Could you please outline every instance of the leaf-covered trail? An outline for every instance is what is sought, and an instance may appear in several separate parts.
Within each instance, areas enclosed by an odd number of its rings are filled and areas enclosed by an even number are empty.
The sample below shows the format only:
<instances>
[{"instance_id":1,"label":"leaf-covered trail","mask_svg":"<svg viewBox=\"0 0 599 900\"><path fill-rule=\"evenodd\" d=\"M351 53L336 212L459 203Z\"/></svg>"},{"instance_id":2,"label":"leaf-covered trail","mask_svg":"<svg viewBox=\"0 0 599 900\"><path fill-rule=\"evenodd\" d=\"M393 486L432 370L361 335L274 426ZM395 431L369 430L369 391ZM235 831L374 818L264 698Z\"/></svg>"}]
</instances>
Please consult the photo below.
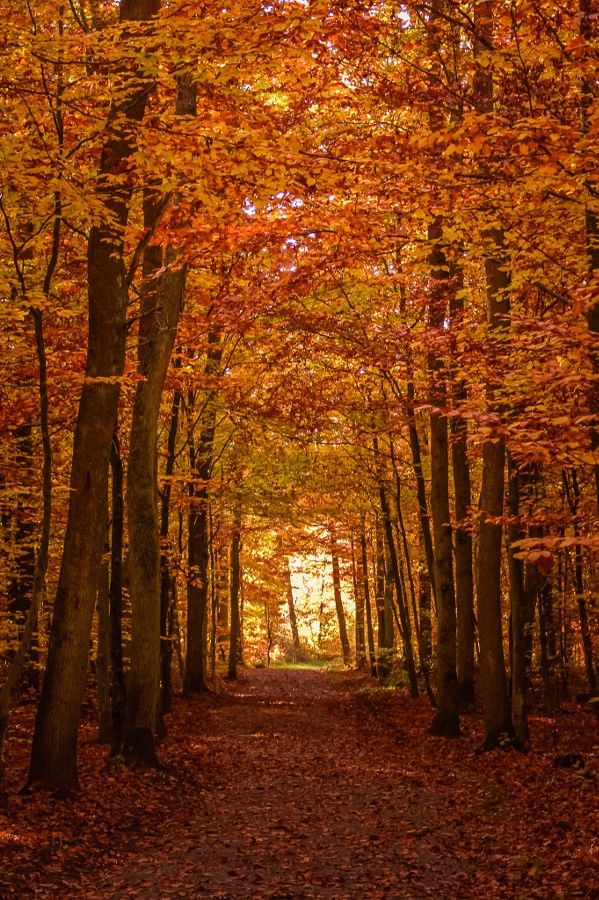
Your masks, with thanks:
<instances>
[{"instance_id":1,"label":"leaf-covered trail","mask_svg":"<svg viewBox=\"0 0 599 900\"><path fill-rule=\"evenodd\" d=\"M381 742L364 731L354 695L338 682L315 671L263 670L244 675L234 693L229 693L222 706L213 708L206 735L200 735L193 750L204 776L184 817L177 811L172 827L165 823L164 834L145 844L118 872L109 872L98 887L104 897L121 881L114 894L131 887L156 897L176 886L182 896L239 897L377 897L406 895L416 896L418 884L440 885L460 868L429 824L436 815L436 800L410 765L402 765L398 746L391 733Z\"/></svg>"},{"instance_id":2,"label":"leaf-covered trail","mask_svg":"<svg viewBox=\"0 0 599 900\"><path fill-rule=\"evenodd\" d=\"M6 896L80 897L363 898L593 897L597 886L597 784L552 767L550 753L473 755L478 736L473 729L457 742L438 741L425 734L430 712L425 702L413 703L402 692L373 689L361 675L310 671L243 671L237 684L226 686L220 697L178 702L161 755L172 770L160 773L134 772L105 764L90 734L83 747L82 790L77 799L61 804L46 798L24 801L9 822L16 876L5 883ZM595 751L585 729L586 746L578 745L590 759Z\"/></svg>"}]
</instances>

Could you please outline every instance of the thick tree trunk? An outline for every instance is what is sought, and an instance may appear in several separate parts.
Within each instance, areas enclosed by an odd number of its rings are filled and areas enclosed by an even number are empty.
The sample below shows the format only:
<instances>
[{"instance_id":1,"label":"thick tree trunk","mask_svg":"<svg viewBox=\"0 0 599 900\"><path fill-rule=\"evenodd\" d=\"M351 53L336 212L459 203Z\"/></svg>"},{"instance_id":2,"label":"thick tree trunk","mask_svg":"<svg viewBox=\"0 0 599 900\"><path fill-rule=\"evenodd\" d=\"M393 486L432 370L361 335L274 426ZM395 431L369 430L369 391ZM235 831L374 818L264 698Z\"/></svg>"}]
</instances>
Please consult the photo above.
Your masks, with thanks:
<instances>
[{"instance_id":1,"label":"thick tree trunk","mask_svg":"<svg viewBox=\"0 0 599 900\"><path fill-rule=\"evenodd\" d=\"M148 282L142 293L142 319L140 323L139 371L145 378L137 384L132 417L127 485L130 591L132 614L132 634L127 697L126 723L123 741L123 756L127 762L156 763L155 732L158 709L160 676L160 551L158 510L157 433L161 398L181 310L185 278L185 271L159 273L165 262L159 247L147 249L144 275Z\"/></svg>"},{"instance_id":2,"label":"thick tree trunk","mask_svg":"<svg viewBox=\"0 0 599 900\"><path fill-rule=\"evenodd\" d=\"M157 436L161 401L182 307L186 278L186 267L176 267L174 251L150 244L144 251L138 348L138 372L145 379L137 383L133 408L129 448L127 494L132 632L126 714L122 753L125 762L157 765L155 738L160 712L161 613L160 574L160 526L158 512L158 479ZM176 116L194 116L196 111L196 87L186 74L178 79ZM148 233L155 229L165 205L165 199L151 186L144 199L144 224Z\"/></svg>"},{"instance_id":3,"label":"thick tree trunk","mask_svg":"<svg viewBox=\"0 0 599 900\"><path fill-rule=\"evenodd\" d=\"M110 112L98 181L110 223L92 226L88 243L89 338L84 388L81 395L74 438L68 518L48 651L48 659L34 732L28 783L66 791L77 786L77 743L80 712L86 681L88 644L97 592L99 567L105 535L105 507L110 449L117 414L121 378L124 371L128 293L123 250L123 234L128 217L132 187L121 179L134 148L132 123L143 119L150 82L138 65L121 73L122 94ZM158 0L121 0L120 22L149 20L158 11ZM113 176L118 175L121 183L116 188ZM124 40L132 40L123 26Z\"/></svg>"}]
</instances>

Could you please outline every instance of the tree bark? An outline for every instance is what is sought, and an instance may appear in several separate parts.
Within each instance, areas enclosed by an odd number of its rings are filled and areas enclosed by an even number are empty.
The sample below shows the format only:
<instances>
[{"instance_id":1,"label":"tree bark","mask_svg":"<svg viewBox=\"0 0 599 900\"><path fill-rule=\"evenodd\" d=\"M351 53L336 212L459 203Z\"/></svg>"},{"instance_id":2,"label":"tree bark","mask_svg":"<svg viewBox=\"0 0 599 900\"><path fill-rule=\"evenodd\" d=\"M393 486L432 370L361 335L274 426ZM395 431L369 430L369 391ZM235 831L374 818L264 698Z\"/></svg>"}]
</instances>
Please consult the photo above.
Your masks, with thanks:
<instances>
[{"instance_id":1,"label":"tree bark","mask_svg":"<svg viewBox=\"0 0 599 900\"><path fill-rule=\"evenodd\" d=\"M438 620L437 635L437 674L436 711L431 726L431 734L446 737L457 737L460 733L458 684L456 666L456 607L453 576L452 533L449 504L449 460L447 415L443 412L447 403L446 388L446 375L441 348L437 346L429 352L429 369L432 381L430 430L431 438L431 510L433 527L435 579L437 591ZM447 261L441 248L442 230L440 221L429 226L428 237L431 247L429 260L431 267L431 293L429 309L429 323L433 330L432 339L438 344L447 312L449 279Z\"/></svg>"},{"instance_id":2,"label":"tree bark","mask_svg":"<svg viewBox=\"0 0 599 900\"><path fill-rule=\"evenodd\" d=\"M122 754L127 763L157 764L156 731L160 713L161 612L160 591L160 526L158 514L158 479L157 436L161 401L182 308L186 279L186 266L177 266L174 250L151 244L144 250L138 349L138 372L143 378L136 386L130 434L127 493L132 631L126 714ZM196 87L188 74L178 78L176 116L194 116L196 112ZM148 187L144 200L144 224L148 234L156 227L166 202L155 188Z\"/></svg>"},{"instance_id":3,"label":"tree bark","mask_svg":"<svg viewBox=\"0 0 599 900\"><path fill-rule=\"evenodd\" d=\"M376 677L376 661L374 645L374 639L370 590L368 567L367 542L366 537L364 517L362 517L360 533L361 566L363 590L364 605L366 616L366 626L369 666L372 677Z\"/></svg>"},{"instance_id":4,"label":"tree bark","mask_svg":"<svg viewBox=\"0 0 599 900\"><path fill-rule=\"evenodd\" d=\"M17 649L10 662L4 683L0 689L0 786L4 778L4 745L12 711L17 701L21 683L30 655L32 642L37 630L40 609L49 557L52 511L52 453L50 435L47 360L43 327L43 312L35 307L32 312L34 322L35 340L39 372L38 384L40 408L40 423L43 455L42 470L42 522L39 545L35 561L30 605L21 632ZM49 293L50 282L55 263L51 261L46 274L45 293ZM55 243L59 239L55 230Z\"/></svg>"},{"instance_id":5,"label":"tree bark","mask_svg":"<svg viewBox=\"0 0 599 900\"><path fill-rule=\"evenodd\" d=\"M500 433L484 443L480 509L480 525L478 546L477 607L481 660L481 693L484 709L485 738L481 749L489 749L511 737L513 733L503 646L501 582L502 526L504 495L505 444ZM488 232L489 249L485 264L487 292L489 335L498 338L506 326L509 309L509 277L503 245L503 234L498 230ZM495 388L490 384L487 393L489 408L494 409Z\"/></svg>"},{"instance_id":6,"label":"tree bark","mask_svg":"<svg viewBox=\"0 0 599 900\"><path fill-rule=\"evenodd\" d=\"M336 611L343 657L344 666L348 668L351 664L351 652L341 592L340 570L334 535L331 533L331 550L332 566L333 588Z\"/></svg>"},{"instance_id":7,"label":"tree bark","mask_svg":"<svg viewBox=\"0 0 599 900\"><path fill-rule=\"evenodd\" d=\"M520 473L510 453L508 457L508 467L509 483L508 487L509 511L512 522L509 527L509 561L511 612L511 712L515 735L522 747L528 749L530 742L528 719L526 635L527 620L524 572L524 561L516 556L519 547L513 545L524 536L522 528L516 523L520 513Z\"/></svg>"},{"instance_id":8,"label":"tree bark","mask_svg":"<svg viewBox=\"0 0 599 900\"><path fill-rule=\"evenodd\" d=\"M111 752L113 756L120 752L126 703L126 688L124 670L122 632L123 602L123 554L124 532L124 475L118 436L115 429L111 446L110 463L112 480L111 489L111 509L112 515L111 536L110 583L109 608L110 626L111 695L112 699L112 741Z\"/></svg>"},{"instance_id":9,"label":"tree bark","mask_svg":"<svg viewBox=\"0 0 599 900\"><path fill-rule=\"evenodd\" d=\"M418 695L418 682L414 659L409 619L401 585L401 579L396 547L394 541L390 507L385 487L380 470L380 454L377 434L373 438L373 448L379 476L379 498L384 529L388 547L392 574L395 586L399 613L399 628L403 646L405 662L410 688L410 695L415 699Z\"/></svg>"},{"instance_id":10,"label":"tree bark","mask_svg":"<svg viewBox=\"0 0 599 900\"><path fill-rule=\"evenodd\" d=\"M386 589L385 554L385 544L384 533L380 517L377 514L375 530L376 561L375 584L375 597L378 623L377 636L377 676L382 681L390 675L392 668L392 662L391 658L393 643L393 621L391 605Z\"/></svg>"},{"instance_id":11,"label":"tree bark","mask_svg":"<svg viewBox=\"0 0 599 900\"><path fill-rule=\"evenodd\" d=\"M217 409L216 404L218 393L214 390L210 390L205 400L201 418L201 429L197 451L193 455L193 468L197 484L193 487L188 527L188 556L189 574L187 590L187 649L183 690L187 693L197 693L207 690L206 673L206 644L209 589L210 536L209 519L209 484L212 472ZM223 349L220 335L213 331L208 335L209 347L204 373L208 377L214 378L218 373L222 359Z\"/></svg>"},{"instance_id":12,"label":"tree bark","mask_svg":"<svg viewBox=\"0 0 599 900\"><path fill-rule=\"evenodd\" d=\"M97 699L98 733L98 739L100 744L110 744L112 739L112 715L110 691L110 611L109 607L110 575L108 560L102 560L96 611L97 616L96 673Z\"/></svg>"},{"instance_id":13,"label":"tree bark","mask_svg":"<svg viewBox=\"0 0 599 900\"><path fill-rule=\"evenodd\" d=\"M298 628L296 612L293 594L293 590L291 578L291 572L288 559L286 562L286 583L287 601L290 624L292 635L293 658L294 662L299 659L301 652L301 647Z\"/></svg>"},{"instance_id":14,"label":"tree bark","mask_svg":"<svg viewBox=\"0 0 599 900\"><path fill-rule=\"evenodd\" d=\"M169 537L171 486L171 480L174 472L179 415L182 396L178 387L173 394L167 444L167 455L164 474L165 480L161 501L160 532L161 544L160 567L160 623L161 645L160 675L161 693L161 714L170 712L172 704L172 665L173 637L170 626L170 611L172 595L172 578L169 554L167 544ZM175 360L175 366L180 367L180 354Z\"/></svg>"},{"instance_id":15,"label":"tree bark","mask_svg":"<svg viewBox=\"0 0 599 900\"><path fill-rule=\"evenodd\" d=\"M48 651L48 659L34 731L28 783L58 790L70 790L77 786L77 744L80 710L86 683L88 644L97 592L99 567L105 535L105 507L110 449L117 414L121 379L124 372L128 291L124 258L123 236L129 213L132 186L121 178L134 148L134 123L142 120L151 81L136 62L135 68L120 72L121 96L111 109L106 128L106 139L100 167L100 189L110 224L93 225L88 242L88 279L89 333L85 380L80 400L74 438L68 517ZM158 0L122 0L120 10L123 38L128 40L126 21L147 21L158 11Z\"/></svg>"},{"instance_id":16,"label":"tree bark","mask_svg":"<svg viewBox=\"0 0 599 900\"><path fill-rule=\"evenodd\" d=\"M355 663L356 669L361 670L367 668L366 645L364 593L362 579L358 573L358 569L355 550L355 542L352 534L351 542L352 564L352 577L354 594L355 612Z\"/></svg>"},{"instance_id":17,"label":"tree bark","mask_svg":"<svg viewBox=\"0 0 599 900\"><path fill-rule=\"evenodd\" d=\"M475 674L474 655L475 633L473 560L472 536L468 527L464 524L469 516L471 504L471 490L467 443L467 424L465 419L453 416L450 423L452 441L451 446L456 526L454 533L455 553L455 574L457 642L456 659L459 699L461 710L472 710L475 700ZM455 289L450 292L450 315L453 341L455 346L457 339L455 332L461 326L464 308L463 296L460 290L463 279L456 274L454 266L454 278L458 278ZM454 369L452 383L453 403L455 407L467 400L467 391L464 381Z\"/></svg>"},{"instance_id":18,"label":"tree bark","mask_svg":"<svg viewBox=\"0 0 599 900\"><path fill-rule=\"evenodd\" d=\"M230 558L230 612L231 618L229 652L228 669L228 680L235 680L237 676L237 667L241 654L241 621L240 606L241 566L240 562L242 513L241 501L237 500L234 509L234 516Z\"/></svg>"}]
</instances>

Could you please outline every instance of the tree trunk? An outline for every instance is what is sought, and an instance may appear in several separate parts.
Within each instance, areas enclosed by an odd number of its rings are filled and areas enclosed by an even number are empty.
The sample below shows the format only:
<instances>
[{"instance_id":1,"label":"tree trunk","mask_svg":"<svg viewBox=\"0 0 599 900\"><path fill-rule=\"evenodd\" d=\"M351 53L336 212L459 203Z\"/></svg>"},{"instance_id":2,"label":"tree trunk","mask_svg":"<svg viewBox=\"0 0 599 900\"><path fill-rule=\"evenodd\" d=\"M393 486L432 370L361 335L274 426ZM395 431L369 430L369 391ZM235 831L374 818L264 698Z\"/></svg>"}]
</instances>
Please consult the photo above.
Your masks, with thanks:
<instances>
[{"instance_id":1,"label":"tree trunk","mask_svg":"<svg viewBox=\"0 0 599 900\"><path fill-rule=\"evenodd\" d=\"M109 115L99 177L100 190L110 224L92 225L88 242L88 277L89 333L85 380L80 400L74 439L67 524L48 651L48 659L34 731L28 782L61 791L77 787L77 742L81 705L86 683L88 644L96 598L99 568L105 535L105 503L111 442L117 415L121 378L124 372L128 291L124 258L123 235L128 218L132 187L121 176L135 147L132 124L143 119L150 81L137 62L134 68L121 71L122 90ZM143 46L142 40L127 33L126 21L150 19L158 10L158 0L122 0L120 10L123 40ZM118 190L113 178L119 176Z\"/></svg>"},{"instance_id":2,"label":"tree trunk","mask_svg":"<svg viewBox=\"0 0 599 900\"><path fill-rule=\"evenodd\" d=\"M184 691L189 694L207 690L206 675L206 647L208 603L210 582L209 577L210 547L209 484L212 472L217 409L216 404L218 393L211 389L206 398L201 416L201 429L197 452L193 454L193 466L197 483L192 494L188 533L188 555L189 575L187 593L187 648L184 683ZM223 349L220 335L216 332L209 332L209 348L204 374L213 379L218 373L222 359Z\"/></svg>"},{"instance_id":3,"label":"tree trunk","mask_svg":"<svg viewBox=\"0 0 599 900\"><path fill-rule=\"evenodd\" d=\"M160 675L161 657L160 526L158 514L158 479L157 436L161 401L182 307L186 280L186 267L176 267L174 250L151 244L144 250L138 347L138 372L145 378L136 385L130 434L127 490L132 632L126 715L122 753L126 762L157 765L155 738L160 711ZM178 78L176 116L194 116L196 112L196 87L188 74ZM165 205L165 199L152 187L148 187L144 200L144 224L149 234L156 227Z\"/></svg>"},{"instance_id":4,"label":"tree trunk","mask_svg":"<svg viewBox=\"0 0 599 900\"><path fill-rule=\"evenodd\" d=\"M481 659L481 693L484 709L485 735L482 749L490 749L513 733L508 693L503 644L501 586L502 518L503 512L504 488L505 448L503 437L499 435L484 443L480 509L480 525L478 547L477 612ZM503 234L497 230L487 235L491 245L485 264L487 285L489 335L494 335L504 329L509 311L509 276L503 251ZM493 409L495 389L488 386L488 406Z\"/></svg>"},{"instance_id":5,"label":"tree trunk","mask_svg":"<svg viewBox=\"0 0 599 900\"><path fill-rule=\"evenodd\" d=\"M470 512L471 502L471 489L467 445L467 424L465 419L453 416L450 423L452 441L451 445L456 526L454 534L455 550L455 579L457 623L457 642L456 659L460 707L465 711L473 708L475 697L474 654L475 632L473 566L473 553L471 533L465 524ZM458 277L457 289L450 292L450 314L454 345L458 342L455 331L460 328L463 319L464 303L461 287L463 279L454 272L454 277ZM467 390L463 379L454 371L452 381L453 403L455 407L467 400Z\"/></svg>"},{"instance_id":6,"label":"tree trunk","mask_svg":"<svg viewBox=\"0 0 599 900\"><path fill-rule=\"evenodd\" d=\"M296 611L294 602L293 591L289 562L287 559L286 564L286 583L287 601L292 638L293 658L294 663L299 659L301 652L301 648L298 629Z\"/></svg>"},{"instance_id":7,"label":"tree trunk","mask_svg":"<svg viewBox=\"0 0 599 900\"><path fill-rule=\"evenodd\" d=\"M167 545L169 534L171 480L174 470L181 398L181 390L175 389L173 396L167 444L167 455L164 474L165 482L162 494L160 530L161 544L160 569L160 609L161 659L160 663L161 703L162 715L170 711L172 706L172 662L173 638L170 627L170 609L172 593L171 582L173 577L170 568L170 560ZM175 366L180 367L180 354L175 360Z\"/></svg>"},{"instance_id":8,"label":"tree trunk","mask_svg":"<svg viewBox=\"0 0 599 900\"><path fill-rule=\"evenodd\" d=\"M97 615L96 675L97 696L98 734L99 744L110 744L112 739L112 714L110 692L110 611L109 607L110 573L108 560L103 560L100 573L96 611Z\"/></svg>"},{"instance_id":9,"label":"tree trunk","mask_svg":"<svg viewBox=\"0 0 599 900\"><path fill-rule=\"evenodd\" d=\"M530 743L528 722L526 636L527 619L524 574L524 561L516 556L519 547L514 547L514 543L524 537L523 529L516 523L520 513L520 474L513 458L509 454L508 462L509 486L508 484L509 511L512 522L509 527L509 561L511 612L511 713L516 738L523 748L528 748Z\"/></svg>"},{"instance_id":10,"label":"tree trunk","mask_svg":"<svg viewBox=\"0 0 599 900\"><path fill-rule=\"evenodd\" d=\"M368 567L367 544L366 538L364 517L362 517L360 533L361 563L364 605L366 616L366 622L368 651L370 674L376 678L376 659L375 655L372 613Z\"/></svg>"},{"instance_id":11,"label":"tree trunk","mask_svg":"<svg viewBox=\"0 0 599 900\"><path fill-rule=\"evenodd\" d=\"M342 650L344 666L348 668L351 664L351 651L348 636L344 609L342 600L339 561L336 551L336 544L333 534L331 534L331 546L332 568L333 586L334 598L338 622L340 639Z\"/></svg>"},{"instance_id":12,"label":"tree trunk","mask_svg":"<svg viewBox=\"0 0 599 900\"><path fill-rule=\"evenodd\" d=\"M123 496L124 476L118 436L115 430L111 447L110 465L112 478L111 493L111 509L112 513L110 575L110 601L109 605L110 627L111 692L112 700L112 739L111 754L119 754L121 746L126 702L126 688L124 670L122 632L123 602L123 554L124 532L124 501Z\"/></svg>"},{"instance_id":13,"label":"tree trunk","mask_svg":"<svg viewBox=\"0 0 599 900\"><path fill-rule=\"evenodd\" d=\"M413 699L418 696L418 682L413 653L410 625L406 605L401 586L401 579L396 549L393 536L393 531L390 508L385 486L380 473L380 455L378 437L373 435L373 448L379 474L379 498L384 529L388 547L392 573L395 586L399 613L399 628L403 646L405 662L410 688L410 693Z\"/></svg>"},{"instance_id":14,"label":"tree trunk","mask_svg":"<svg viewBox=\"0 0 599 900\"><path fill-rule=\"evenodd\" d=\"M351 540L352 564L352 577L354 593L355 611L355 663L356 669L361 670L367 668L365 624L365 612L364 593L362 579L359 575L355 551L355 544L353 534Z\"/></svg>"},{"instance_id":15,"label":"tree trunk","mask_svg":"<svg viewBox=\"0 0 599 900\"><path fill-rule=\"evenodd\" d=\"M393 623L391 603L386 590L385 559L385 541L380 516L377 516L375 531L376 558L375 597L378 623L377 636L377 674L379 679L383 680L390 675L392 667L391 657L393 644Z\"/></svg>"},{"instance_id":16,"label":"tree trunk","mask_svg":"<svg viewBox=\"0 0 599 900\"><path fill-rule=\"evenodd\" d=\"M501 597L501 572L502 526L500 520L503 514L505 453L504 439L500 431L484 443L483 450L483 462L480 507L480 525L478 547L477 596L477 613L480 648L481 694L484 710L485 738L480 749L485 751L503 742L513 734L503 647ZM483 234L486 243L485 264L488 334L494 352L499 355L505 353L505 346L500 338L508 326L510 274L503 232L500 228L490 227ZM493 46L493 16L495 12L495 2L475 6L474 19L476 27L475 55L486 52L489 46ZM494 103L494 89L491 69L479 65L474 75L474 89L479 111L483 115L492 111ZM487 404L490 412L495 411L495 385L487 385Z\"/></svg>"},{"instance_id":17,"label":"tree trunk","mask_svg":"<svg viewBox=\"0 0 599 900\"><path fill-rule=\"evenodd\" d=\"M422 540L427 568L434 601L435 609L437 604L436 595L435 571L432 534L426 494L426 484L423 470L420 443L415 414L415 390L413 381L409 380L407 385L408 421L409 442L411 451L413 469L416 482L417 499Z\"/></svg>"},{"instance_id":18,"label":"tree trunk","mask_svg":"<svg viewBox=\"0 0 599 900\"><path fill-rule=\"evenodd\" d=\"M241 567L240 563L241 545L241 534L242 514L241 501L237 500L235 505L230 558L230 613L231 617L228 672L229 680L235 680L237 676L237 667L240 656L241 642L240 588L241 584Z\"/></svg>"},{"instance_id":19,"label":"tree trunk","mask_svg":"<svg viewBox=\"0 0 599 900\"><path fill-rule=\"evenodd\" d=\"M35 340L39 372L38 384L40 408L40 424L43 454L42 471L42 521L39 546L35 561L30 605L21 631L18 647L10 662L4 683L0 689L0 786L4 779L4 745L12 711L17 701L21 683L30 655L31 645L37 630L40 609L49 557L52 509L52 453L50 435L47 360L43 327L43 312L36 308L31 310L34 322ZM49 292L50 282L55 264L52 256L47 270L44 288L46 296ZM58 239L55 229L55 247Z\"/></svg>"},{"instance_id":20,"label":"tree trunk","mask_svg":"<svg viewBox=\"0 0 599 900\"><path fill-rule=\"evenodd\" d=\"M431 374L431 403L432 409L430 421L431 447L431 507L434 543L434 558L438 613L437 644L437 677L436 712L431 725L431 733L438 736L455 737L460 735L458 686L456 667L456 607L453 576L452 535L449 505L449 462L447 417L443 410L447 404L445 368L440 349L429 350L429 370ZM428 237L431 247L429 260L431 267L431 294L429 312L429 324L435 331L433 338L439 340L447 312L448 274L445 254L441 248L442 232L440 221L429 226Z\"/></svg>"},{"instance_id":21,"label":"tree trunk","mask_svg":"<svg viewBox=\"0 0 599 900\"><path fill-rule=\"evenodd\" d=\"M224 663L227 658L226 650L229 640L229 560L227 547L222 541L218 547L216 559L216 586L218 598L217 647L217 654L220 662Z\"/></svg>"},{"instance_id":22,"label":"tree trunk","mask_svg":"<svg viewBox=\"0 0 599 900\"><path fill-rule=\"evenodd\" d=\"M589 331L595 339L596 346L591 355L595 373L599 374L599 351L597 341L599 337L599 292L598 288L599 270L599 215L597 211L597 181L589 178L585 182L588 194L584 218L589 278L589 301L585 312ZM591 0L579 0L580 18L580 32L590 53L594 52L597 36L597 23L596 4ZM583 135L587 135L589 131L589 110L594 102L594 90L592 84L585 77L582 82L581 99L581 123ZM596 382L592 387L591 408L595 415L599 415L599 387ZM599 520L599 461L594 464L596 508L597 516ZM591 429L591 445L593 450L599 454L599 427L595 423Z\"/></svg>"},{"instance_id":23,"label":"tree trunk","mask_svg":"<svg viewBox=\"0 0 599 900\"><path fill-rule=\"evenodd\" d=\"M11 626L11 636L18 647L30 607L35 567L35 548L34 521L28 512L21 496L17 495L14 509L10 514L14 524L14 531L10 539L14 548L13 553L14 567L7 589L7 609ZM14 434L16 442L15 465L21 471L34 472L32 432L31 421L15 427ZM28 653L29 658L23 675L33 687L39 687L39 671L36 676L32 667L29 663L33 661L34 651L34 643L33 638ZM14 657L14 652L8 652L8 658Z\"/></svg>"},{"instance_id":24,"label":"tree trunk","mask_svg":"<svg viewBox=\"0 0 599 900\"><path fill-rule=\"evenodd\" d=\"M575 590L581 633L581 639L586 676L590 694L594 696L597 691L597 682L593 654L593 645L586 604L583 569L582 549L580 544L575 544L574 580ZM574 537L579 537L580 533L578 514L580 494L577 471L573 468L569 474L564 471L563 476L564 489L572 517Z\"/></svg>"}]
</instances>

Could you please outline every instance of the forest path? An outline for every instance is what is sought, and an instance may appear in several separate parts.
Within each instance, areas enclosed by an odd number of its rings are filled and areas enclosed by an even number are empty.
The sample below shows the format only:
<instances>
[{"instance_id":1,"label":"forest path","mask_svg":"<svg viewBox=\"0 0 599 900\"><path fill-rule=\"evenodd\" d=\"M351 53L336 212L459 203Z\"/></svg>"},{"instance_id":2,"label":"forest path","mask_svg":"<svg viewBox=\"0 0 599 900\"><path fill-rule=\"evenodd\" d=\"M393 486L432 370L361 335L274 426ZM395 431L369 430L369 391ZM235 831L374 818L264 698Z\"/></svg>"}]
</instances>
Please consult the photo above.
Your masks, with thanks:
<instances>
[{"instance_id":1,"label":"forest path","mask_svg":"<svg viewBox=\"0 0 599 900\"><path fill-rule=\"evenodd\" d=\"M188 769L197 771L197 779L190 787L186 810L173 809L172 819L164 818L158 835L139 844L132 855L94 879L93 897L125 897L132 889L145 898L161 896L243 898L329 897L334 898L456 896L456 886L448 888L453 876L461 880L465 872L452 854L452 837L443 826L443 808L447 803L427 789L413 760L403 760L398 729L381 728L368 710L367 697L355 692L365 679L361 676L312 670L243 670L235 686L227 686L205 721L197 723L189 736Z\"/></svg>"},{"instance_id":2,"label":"forest path","mask_svg":"<svg viewBox=\"0 0 599 900\"><path fill-rule=\"evenodd\" d=\"M552 752L534 751L528 757L498 752L475 757L474 750L480 738L478 719L464 719L464 737L454 741L435 740L426 733L432 712L425 698L412 702L403 690L383 690L362 674L311 670L241 670L238 682L224 684L220 695L178 700L168 722L169 733L160 750L166 771L134 771L107 762L91 720L83 727L80 758L81 790L71 801L57 802L47 794L17 799L6 829L10 855L1 897L105 898L317 898L391 900L482 898L590 898L599 895L597 785L552 765ZM535 723L540 747L551 742L549 729L557 727L548 720ZM575 738L573 716L566 720L568 747ZM574 745L593 754L591 732L586 746Z\"/></svg>"}]
</instances>

